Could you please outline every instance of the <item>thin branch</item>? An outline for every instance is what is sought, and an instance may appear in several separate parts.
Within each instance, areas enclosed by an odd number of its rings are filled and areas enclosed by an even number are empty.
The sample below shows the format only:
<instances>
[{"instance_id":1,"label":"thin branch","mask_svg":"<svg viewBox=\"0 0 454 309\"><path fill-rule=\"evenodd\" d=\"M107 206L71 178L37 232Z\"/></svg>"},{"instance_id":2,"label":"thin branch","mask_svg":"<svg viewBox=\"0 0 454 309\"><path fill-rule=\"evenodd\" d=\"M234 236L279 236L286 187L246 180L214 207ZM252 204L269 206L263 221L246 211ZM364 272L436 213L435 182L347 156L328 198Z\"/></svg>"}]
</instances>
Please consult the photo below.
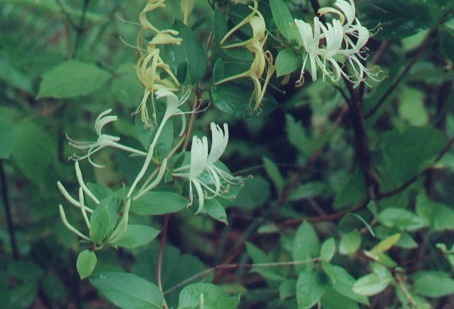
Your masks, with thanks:
<instances>
[{"instance_id":1,"label":"thin branch","mask_svg":"<svg viewBox=\"0 0 454 309\"><path fill-rule=\"evenodd\" d=\"M0 169L1 191L2 199L5 212L7 226L10 242L12 252L12 256L14 260L19 260L19 253L16 238L14 224L12 216L11 207L9 200L8 191L8 186L3 164L3 160L0 160Z\"/></svg>"},{"instance_id":2,"label":"thin branch","mask_svg":"<svg viewBox=\"0 0 454 309\"><path fill-rule=\"evenodd\" d=\"M221 264L205 270L177 284L171 288L163 292L164 295L176 290L183 286L184 286L202 277L206 276L211 273L216 271L228 269L251 268L264 268L286 266L291 266L302 265L312 263L316 263L320 261L320 258L313 258L313 259L302 261L294 261L282 262L268 263L246 264Z\"/></svg>"},{"instance_id":3,"label":"thin branch","mask_svg":"<svg viewBox=\"0 0 454 309\"><path fill-rule=\"evenodd\" d=\"M162 268L163 256L165 247L167 234L169 219L169 213L164 216L163 228L161 234L161 239L158 258L157 269L157 284L160 290L161 292L162 290L162 278L161 280Z\"/></svg>"}]
</instances>

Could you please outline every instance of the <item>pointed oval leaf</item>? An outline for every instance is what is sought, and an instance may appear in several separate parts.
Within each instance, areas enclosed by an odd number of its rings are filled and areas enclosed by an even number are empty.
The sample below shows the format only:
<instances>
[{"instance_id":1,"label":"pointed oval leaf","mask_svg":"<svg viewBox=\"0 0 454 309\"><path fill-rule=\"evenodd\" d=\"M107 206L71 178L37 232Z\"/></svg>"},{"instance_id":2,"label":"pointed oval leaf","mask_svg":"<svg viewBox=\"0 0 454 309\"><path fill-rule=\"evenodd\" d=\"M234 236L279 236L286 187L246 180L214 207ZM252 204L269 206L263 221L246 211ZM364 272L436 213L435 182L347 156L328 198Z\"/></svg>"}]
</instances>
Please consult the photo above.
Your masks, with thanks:
<instances>
[{"instance_id":1,"label":"pointed oval leaf","mask_svg":"<svg viewBox=\"0 0 454 309\"><path fill-rule=\"evenodd\" d=\"M78 272L81 279L83 279L89 276L93 271L94 270L97 263L97 259L96 255L93 251L86 249L79 253L76 263L76 267Z\"/></svg>"},{"instance_id":2,"label":"pointed oval leaf","mask_svg":"<svg viewBox=\"0 0 454 309\"><path fill-rule=\"evenodd\" d=\"M381 292L388 287L392 279L385 277L380 277L376 274L370 274L365 276L364 276L357 280L354 284L352 288L353 292L354 292L360 295L369 296L375 295Z\"/></svg>"},{"instance_id":3,"label":"pointed oval leaf","mask_svg":"<svg viewBox=\"0 0 454 309\"><path fill-rule=\"evenodd\" d=\"M90 63L86 63L74 60L70 60L60 64L44 74L39 89L38 98L52 97L53 98L67 98L87 95L98 89L112 77L107 71L101 69L95 65Z\"/></svg>"},{"instance_id":4,"label":"pointed oval leaf","mask_svg":"<svg viewBox=\"0 0 454 309\"><path fill-rule=\"evenodd\" d=\"M199 308L222 309L235 309L238 307L240 299L240 295L235 296L231 296L227 294L224 290L217 286L213 284L205 283L195 283L197 284L192 284L184 288L181 292L179 298L179 304L178 308Z\"/></svg>"},{"instance_id":5,"label":"pointed oval leaf","mask_svg":"<svg viewBox=\"0 0 454 309\"><path fill-rule=\"evenodd\" d=\"M139 308L143 309L162 308L163 304L163 297L158 287L152 283L136 275L128 273L107 272L91 276L89 280L93 286L94 286L110 301L121 308Z\"/></svg>"},{"instance_id":6,"label":"pointed oval leaf","mask_svg":"<svg viewBox=\"0 0 454 309\"><path fill-rule=\"evenodd\" d=\"M319 301L323 294L325 289L325 285L319 273L318 273L313 269L305 269L299 274L296 286L296 292L298 307L300 309L307 308L311 308Z\"/></svg>"},{"instance_id":7,"label":"pointed oval leaf","mask_svg":"<svg viewBox=\"0 0 454 309\"><path fill-rule=\"evenodd\" d=\"M145 194L132 203L131 211L137 214L144 215L160 215L177 212L181 210L186 208L189 204L189 200L176 193L165 191L150 191Z\"/></svg>"},{"instance_id":8,"label":"pointed oval leaf","mask_svg":"<svg viewBox=\"0 0 454 309\"><path fill-rule=\"evenodd\" d=\"M142 246L147 244L153 240L159 235L160 231L151 227L143 225L134 224L130 224L127 228L126 234L119 240L113 244L116 245L127 248L134 248Z\"/></svg>"}]
</instances>

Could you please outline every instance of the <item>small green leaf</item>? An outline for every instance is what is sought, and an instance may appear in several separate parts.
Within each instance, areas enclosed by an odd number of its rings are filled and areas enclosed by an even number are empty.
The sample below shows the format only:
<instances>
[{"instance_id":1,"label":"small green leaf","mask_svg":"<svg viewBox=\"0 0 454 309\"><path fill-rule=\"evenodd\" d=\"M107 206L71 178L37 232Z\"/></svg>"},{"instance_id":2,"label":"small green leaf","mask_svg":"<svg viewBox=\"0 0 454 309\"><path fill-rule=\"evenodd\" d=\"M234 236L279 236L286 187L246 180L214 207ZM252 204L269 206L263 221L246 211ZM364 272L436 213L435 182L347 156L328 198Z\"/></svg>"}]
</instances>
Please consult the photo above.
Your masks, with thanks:
<instances>
[{"instance_id":1,"label":"small green leaf","mask_svg":"<svg viewBox=\"0 0 454 309\"><path fill-rule=\"evenodd\" d=\"M86 249L79 253L76 263L76 267L78 272L81 279L83 279L89 276L93 271L94 270L97 263L97 259L96 255L93 251Z\"/></svg>"},{"instance_id":2,"label":"small green leaf","mask_svg":"<svg viewBox=\"0 0 454 309\"><path fill-rule=\"evenodd\" d=\"M411 276L414 281L414 291L424 296L431 297L441 297L450 295L454 294L454 279L451 278L451 274L445 272L437 271L420 271Z\"/></svg>"},{"instance_id":3,"label":"small green leaf","mask_svg":"<svg viewBox=\"0 0 454 309\"><path fill-rule=\"evenodd\" d=\"M295 35L295 28L293 18L289 10L284 1L280 0L271 0L270 5L273 17L273 21L274 20L278 29L283 36L289 40L293 39Z\"/></svg>"},{"instance_id":4,"label":"small green leaf","mask_svg":"<svg viewBox=\"0 0 454 309\"><path fill-rule=\"evenodd\" d=\"M330 262L334 255L336 250L336 245L335 241L333 237L330 237L322 243L320 251L320 257L323 262Z\"/></svg>"},{"instance_id":5,"label":"small green leaf","mask_svg":"<svg viewBox=\"0 0 454 309\"><path fill-rule=\"evenodd\" d=\"M161 292L157 286L150 282L136 275L128 273L112 272L107 272L91 276L89 280L105 297L117 306L124 308L151 308L160 309L163 305L163 297Z\"/></svg>"},{"instance_id":6,"label":"small green leaf","mask_svg":"<svg viewBox=\"0 0 454 309\"><path fill-rule=\"evenodd\" d=\"M431 227L434 231L453 230L454 228L454 210L446 205L445 204L430 200L424 193L420 193L417 198L416 205L416 212L420 218L421 217L425 224Z\"/></svg>"},{"instance_id":7,"label":"small green leaf","mask_svg":"<svg viewBox=\"0 0 454 309\"><path fill-rule=\"evenodd\" d=\"M208 199L210 200L205 200L204 209L203 207L202 213L207 213L210 217L227 225L228 224L227 215L225 210L223 206L215 199Z\"/></svg>"},{"instance_id":8,"label":"small green leaf","mask_svg":"<svg viewBox=\"0 0 454 309\"><path fill-rule=\"evenodd\" d=\"M262 116L271 112L276 109L278 105L276 99L271 95L266 93L258 109L254 111L251 107L255 103L251 101L253 89L249 87L244 86L233 83L226 83L218 85L212 87L211 92L214 105L221 110L236 117L245 117Z\"/></svg>"},{"instance_id":9,"label":"small green leaf","mask_svg":"<svg viewBox=\"0 0 454 309\"><path fill-rule=\"evenodd\" d=\"M267 256L267 254L260 249L254 245L250 243L246 243L246 248L247 252L252 259L254 264L258 264L265 263L265 264L273 262L271 258ZM257 272L264 278L270 281L282 281L286 279L279 273L278 268L272 267L254 267L251 271Z\"/></svg>"},{"instance_id":10,"label":"small green leaf","mask_svg":"<svg viewBox=\"0 0 454 309\"><path fill-rule=\"evenodd\" d=\"M339 252L340 254L349 255L355 253L359 248L361 244L361 235L357 230L344 234L341 238L339 245Z\"/></svg>"},{"instance_id":11,"label":"small green leaf","mask_svg":"<svg viewBox=\"0 0 454 309\"><path fill-rule=\"evenodd\" d=\"M147 244L157 237L161 231L151 227L143 225L133 224L128 225L126 233L120 240L117 241L112 245L116 245L127 248L134 248L142 246Z\"/></svg>"},{"instance_id":12,"label":"small green leaf","mask_svg":"<svg viewBox=\"0 0 454 309\"><path fill-rule=\"evenodd\" d=\"M309 182L311 183L306 183L301 185L297 187L292 191L288 197L289 202L290 201L295 201L309 198L318 196L324 192L325 188L325 184L321 182Z\"/></svg>"},{"instance_id":13,"label":"small green leaf","mask_svg":"<svg viewBox=\"0 0 454 309\"><path fill-rule=\"evenodd\" d=\"M114 197L110 196L100 201L99 205L95 208L93 213L90 219L90 238L96 243L102 243L113 231L115 227L117 220L118 215L117 210L118 201Z\"/></svg>"},{"instance_id":14,"label":"small green leaf","mask_svg":"<svg viewBox=\"0 0 454 309\"><path fill-rule=\"evenodd\" d=\"M319 256L320 251L320 247L319 240L315 231L315 230L311 224L307 222L303 222L299 227L296 232L293 243L292 254L294 261L309 261L313 258ZM299 265L301 266L296 266L297 270L300 271L308 265L303 266Z\"/></svg>"},{"instance_id":15,"label":"small green leaf","mask_svg":"<svg viewBox=\"0 0 454 309\"><path fill-rule=\"evenodd\" d=\"M262 160L264 164L266 172L273 182L278 192L281 193L284 187L284 179L279 170L276 164L270 159L266 157L262 157Z\"/></svg>"},{"instance_id":16,"label":"small green leaf","mask_svg":"<svg viewBox=\"0 0 454 309\"><path fill-rule=\"evenodd\" d=\"M269 200L270 192L270 185L268 181L263 178L259 176L255 177L254 178L245 180L245 183L241 191L235 200L235 204L246 210L252 210L257 208L261 206Z\"/></svg>"},{"instance_id":17,"label":"small green leaf","mask_svg":"<svg viewBox=\"0 0 454 309\"><path fill-rule=\"evenodd\" d=\"M422 219L412 212L405 209L395 208L386 208L378 214L377 220L386 226L391 227L396 227L403 230L415 231L424 227L424 223Z\"/></svg>"},{"instance_id":18,"label":"small green leaf","mask_svg":"<svg viewBox=\"0 0 454 309\"><path fill-rule=\"evenodd\" d=\"M401 234L399 233L397 233L381 241L369 251L373 254L376 254L388 251L388 250L396 244L399 240L401 236Z\"/></svg>"},{"instance_id":19,"label":"small green leaf","mask_svg":"<svg viewBox=\"0 0 454 309\"><path fill-rule=\"evenodd\" d=\"M220 42L227 33L228 31L227 21L223 13L221 8L217 7L215 10L212 23L213 35L217 42Z\"/></svg>"},{"instance_id":20,"label":"small green leaf","mask_svg":"<svg viewBox=\"0 0 454 309\"><path fill-rule=\"evenodd\" d=\"M283 300L287 298L294 297L296 294L296 288L297 280L293 279L287 279L279 285L279 296L280 300Z\"/></svg>"},{"instance_id":21,"label":"small green leaf","mask_svg":"<svg viewBox=\"0 0 454 309\"><path fill-rule=\"evenodd\" d=\"M284 49L278 53L275 63L276 69L276 73L277 77L278 77L289 74L295 71L301 67L301 57L296 54L293 50L289 49Z\"/></svg>"},{"instance_id":22,"label":"small green leaf","mask_svg":"<svg viewBox=\"0 0 454 309\"><path fill-rule=\"evenodd\" d=\"M197 284L192 284L184 288L181 292L179 298L178 308L192 308L227 309L235 309L238 307L240 299L240 295L236 296L231 296L226 293L220 287L213 284L207 283L195 283Z\"/></svg>"},{"instance_id":23,"label":"small green leaf","mask_svg":"<svg viewBox=\"0 0 454 309\"><path fill-rule=\"evenodd\" d=\"M322 268L325 273L328 277L330 286L337 292L342 295L350 299L363 304L369 305L368 298L362 295L353 292L352 288L355 280L345 269L338 266L327 263L322 263Z\"/></svg>"},{"instance_id":24,"label":"small green leaf","mask_svg":"<svg viewBox=\"0 0 454 309\"><path fill-rule=\"evenodd\" d=\"M132 203L131 211L137 214L144 215L160 215L177 212L181 210L186 208L189 204L189 200L176 193L165 191L151 191L146 193Z\"/></svg>"},{"instance_id":25,"label":"small green leaf","mask_svg":"<svg viewBox=\"0 0 454 309\"><path fill-rule=\"evenodd\" d=\"M319 273L312 269L305 269L299 274L296 286L296 292L298 307L298 309L312 308L315 304L319 302L323 294L325 289L325 285L322 278Z\"/></svg>"},{"instance_id":26,"label":"small green leaf","mask_svg":"<svg viewBox=\"0 0 454 309\"><path fill-rule=\"evenodd\" d=\"M369 296L375 295L381 292L388 287L391 281L391 278L384 278L380 277L376 274L369 274L358 279L353 286L352 290L356 293L360 295Z\"/></svg>"},{"instance_id":27,"label":"small green leaf","mask_svg":"<svg viewBox=\"0 0 454 309\"><path fill-rule=\"evenodd\" d=\"M45 98L49 97L54 98L67 98L87 95L98 89L111 78L111 74L90 63L85 63L74 60L70 60L60 64L56 67L44 74L39 89L38 98Z\"/></svg>"}]
</instances>

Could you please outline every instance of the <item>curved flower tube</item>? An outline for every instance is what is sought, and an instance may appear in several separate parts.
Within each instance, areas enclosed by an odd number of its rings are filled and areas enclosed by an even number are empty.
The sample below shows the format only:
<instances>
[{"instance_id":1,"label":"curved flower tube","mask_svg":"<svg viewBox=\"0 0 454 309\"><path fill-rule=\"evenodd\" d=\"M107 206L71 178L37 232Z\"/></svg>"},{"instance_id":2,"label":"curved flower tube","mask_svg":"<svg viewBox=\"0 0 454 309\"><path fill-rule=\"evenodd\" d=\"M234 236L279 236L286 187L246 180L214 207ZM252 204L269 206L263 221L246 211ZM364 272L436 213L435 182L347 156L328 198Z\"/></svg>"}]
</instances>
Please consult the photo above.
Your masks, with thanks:
<instances>
[{"instance_id":1,"label":"curved flower tube","mask_svg":"<svg viewBox=\"0 0 454 309\"><path fill-rule=\"evenodd\" d=\"M109 123L117 120L117 116L107 116L113 109L108 109L100 114L95 121L95 130L98 137L95 142L84 142L76 141L72 139L67 136L70 145L75 148L83 150L87 150L87 154L82 156L76 155L75 154L69 158L78 161L88 158L88 160L94 167L101 168L105 166L98 164L91 160L91 155L97 152L106 147L112 147L126 151L139 156L144 156L147 154L144 152L118 143L121 139L118 137L102 133L102 129Z\"/></svg>"}]
</instances>

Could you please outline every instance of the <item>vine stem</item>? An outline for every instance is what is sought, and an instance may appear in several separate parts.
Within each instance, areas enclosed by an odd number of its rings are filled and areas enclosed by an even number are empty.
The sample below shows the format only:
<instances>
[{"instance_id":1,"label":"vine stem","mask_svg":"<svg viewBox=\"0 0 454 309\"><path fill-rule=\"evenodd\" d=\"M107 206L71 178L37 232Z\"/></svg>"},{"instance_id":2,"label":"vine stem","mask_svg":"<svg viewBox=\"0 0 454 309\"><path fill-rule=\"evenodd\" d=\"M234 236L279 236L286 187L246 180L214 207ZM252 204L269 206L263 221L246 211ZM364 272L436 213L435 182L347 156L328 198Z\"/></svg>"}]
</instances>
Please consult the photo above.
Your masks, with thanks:
<instances>
[{"instance_id":1,"label":"vine stem","mask_svg":"<svg viewBox=\"0 0 454 309\"><path fill-rule=\"evenodd\" d=\"M312 263L321 262L319 257L308 260L300 261L291 261L283 262L267 263L245 264L237 264L239 263L231 264L220 264L205 270L177 284L171 288L163 292L164 295L176 290L185 285L197 279L205 276L213 272L220 270L230 269L247 268L253 268L255 267L260 268L264 268L284 266L291 266L302 265Z\"/></svg>"},{"instance_id":2,"label":"vine stem","mask_svg":"<svg viewBox=\"0 0 454 309\"><path fill-rule=\"evenodd\" d=\"M165 246L166 242L168 226L169 222L169 214L164 215L163 228L161 234L161 240L159 250L157 268L157 284L160 291L163 292L162 283L162 276L161 278L162 270L162 265ZM168 307L164 299L164 307L168 309Z\"/></svg>"},{"instance_id":3,"label":"vine stem","mask_svg":"<svg viewBox=\"0 0 454 309\"><path fill-rule=\"evenodd\" d=\"M6 220L12 253L13 260L19 260L19 253L17 245L13 219L12 216L11 207L9 201L8 190L8 186L6 177L3 164L3 160L0 160L0 171L1 189L1 193L4 207L5 211Z\"/></svg>"}]
</instances>

